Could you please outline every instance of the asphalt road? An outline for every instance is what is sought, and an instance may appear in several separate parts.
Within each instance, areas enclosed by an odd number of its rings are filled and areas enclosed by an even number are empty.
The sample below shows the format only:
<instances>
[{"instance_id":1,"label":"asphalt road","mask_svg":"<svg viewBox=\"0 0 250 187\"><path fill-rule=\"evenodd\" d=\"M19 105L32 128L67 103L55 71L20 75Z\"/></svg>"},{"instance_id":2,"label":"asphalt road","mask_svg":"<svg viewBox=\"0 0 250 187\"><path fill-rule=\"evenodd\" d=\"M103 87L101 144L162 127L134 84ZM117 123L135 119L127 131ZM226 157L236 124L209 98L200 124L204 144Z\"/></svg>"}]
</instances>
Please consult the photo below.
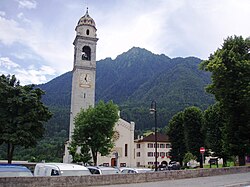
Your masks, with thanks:
<instances>
[{"instance_id":1,"label":"asphalt road","mask_svg":"<svg viewBox=\"0 0 250 187\"><path fill-rule=\"evenodd\" d=\"M250 173L241 173L239 174L221 175L217 176L205 177L194 178L184 179L175 180L161 181L156 182L140 183L131 184L111 185L106 186L109 187L155 187L153 186L160 187L250 187Z\"/></svg>"}]
</instances>

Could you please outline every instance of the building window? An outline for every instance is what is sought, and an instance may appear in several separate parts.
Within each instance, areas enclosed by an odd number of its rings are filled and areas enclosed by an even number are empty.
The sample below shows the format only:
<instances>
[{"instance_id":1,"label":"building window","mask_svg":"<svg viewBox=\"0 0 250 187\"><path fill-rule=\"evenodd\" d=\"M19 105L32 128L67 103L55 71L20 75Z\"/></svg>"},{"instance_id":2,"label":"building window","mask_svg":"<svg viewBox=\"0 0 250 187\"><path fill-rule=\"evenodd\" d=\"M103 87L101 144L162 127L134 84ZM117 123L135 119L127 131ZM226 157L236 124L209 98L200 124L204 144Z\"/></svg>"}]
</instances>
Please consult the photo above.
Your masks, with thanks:
<instances>
[{"instance_id":1,"label":"building window","mask_svg":"<svg viewBox=\"0 0 250 187\"><path fill-rule=\"evenodd\" d=\"M170 156L170 152L166 152L166 156L169 157Z\"/></svg>"},{"instance_id":2,"label":"building window","mask_svg":"<svg viewBox=\"0 0 250 187\"><path fill-rule=\"evenodd\" d=\"M148 165L153 165L155 163L153 162L148 162Z\"/></svg>"},{"instance_id":3,"label":"building window","mask_svg":"<svg viewBox=\"0 0 250 187\"><path fill-rule=\"evenodd\" d=\"M159 165L159 162L157 162L157 165ZM154 163L155 165L155 162Z\"/></svg>"},{"instance_id":4,"label":"building window","mask_svg":"<svg viewBox=\"0 0 250 187\"><path fill-rule=\"evenodd\" d=\"M136 163L137 167L140 167L140 162L138 162Z\"/></svg>"},{"instance_id":5,"label":"building window","mask_svg":"<svg viewBox=\"0 0 250 187\"><path fill-rule=\"evenodd\" d=\"M160 157L165 157L165 152L160 152Z\"/></svg>"},{"instance_id":6,"label":"building window","mask_svg":"<svg viewBox=\"0 0 250 187\"><path fill-rule=\"evenodd\" d=\"M90 32L88 28L86 31L87 36L88 35L89 35Z\"/></svg>"},{"instance_id":7,"label":"building window","mask_svg":"<svg viewBox=\"0 0 250 187\"><path fill-rule=\"evenodd\" d=\"M120 167L126 167L126 163L120 163Z\"/></svg>"},{"instance_id":8,"label":"building window","mask_svg":"<svg viewBox=\"0 0 250 187\"><path fill-rule=\"evenodd\" d=\"M137 149L141 148L140 147L140 144L137 144Z\"/></svg>"},{"instance_id":9,"label":"building window","mask_svg":"<svg viewBox=\"0 0 250 187\"><path fill-rule=\"evenodd\" d=\"M148 152L148 157L153 157L154 153L153 155L153 152Z\"/></svg>"},{"instance_id":10,"label":"building window","mask_svg":"<svg viewBox=\"0 0 250 187\"><path fill-rule=\"evenodd\" d=\"M165 144L160 144L160 148L165 148Z\"/></svg>"},{"instance_id":11,"label":"building window","mask_svg":"<svg viewBox=\"0 0 250 187\"><path fill-rule=\"evenodd\" d=\"M157 157L159 157L159 152L157 152ZM154 153L154 158L155 156L155 151Z\"/></svg>"},{"instance_id":12,"label":"building window","mask_svg":"<svg viewBox=\"0 0 250 187\"><path fill-rule=\"evenodd\" d=\"M171 148L171 144L166 144L166 148Z\"/></svg>"},{"instance_id":13,"label":"building window","mask_svg":"<svg viewBox=\"0 0 250 187\"><path fill-rule=\"evenodd\" d=\"M148 148L153 148L153 143L148 143Z\"/></svg>"},{"instance_id":14,"label":"building window","mask_svg":"<svg viewBox=\"0 0 250 187\"><path fill-rule=\"evenodd\" d=\"M109 163L103 163L102 165L106 167L109 167Z\"/></svg>"},{"instance_id":15,"label":"building window","mask_svg":"<svg viewBox=\"0 0 250 187\"><path fill-rule=\"evenodd\" d=\"M136 156L139 157L140 157L140 152L137 152Z\"/></svg>"},{"instance_id":16,"label":"building window","mask_svg":"<svg viewBox=\"0 0 250 187\"><path fill-rule=\"evenodd\" d=\"M157 148L159 148L159 144L157 144ZM155 149L155 145L154 143L154 147Z\"/></svg>"},{"instance_id":17,"label":"building window","mask_svg":"<svg viewBox=\"0 0 250 187\"><path fill-rule=\"evenodd\" d=\"M128 155L128 144L125 144L125 157L129 156Z\"/></svg>"}]
</instances>

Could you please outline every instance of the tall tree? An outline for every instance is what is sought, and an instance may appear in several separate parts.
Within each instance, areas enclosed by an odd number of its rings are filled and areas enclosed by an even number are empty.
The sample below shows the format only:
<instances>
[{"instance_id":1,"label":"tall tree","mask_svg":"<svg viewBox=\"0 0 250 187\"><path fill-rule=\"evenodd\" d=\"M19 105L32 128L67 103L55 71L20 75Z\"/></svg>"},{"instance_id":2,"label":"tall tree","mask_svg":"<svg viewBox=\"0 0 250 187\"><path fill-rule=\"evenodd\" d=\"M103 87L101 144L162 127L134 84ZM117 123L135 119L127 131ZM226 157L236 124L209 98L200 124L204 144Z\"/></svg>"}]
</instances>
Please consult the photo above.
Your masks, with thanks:
<instances>
[{"instance_id":1,"label":"tall tree","mask_svg":"<svg viewBox=\"0 0 250 187\"><path fill-rule=\"evenodd\" d=\"M100 101L95 107L91 107L86 110L81 110L77 115L75 119L75 128L72 137L72 141L76 143L73 143L78 146L83 148L81 152L86 151L91 151L93 161L95 166L97 163L97 154L99 153L104 156L109 154L114 145L112 138L114 133L113 129L115 124L119 118L118 111L118 106L111 101L107 103Z\"/></svg>"},{"instance_id":2,"label":"tall tree","mask_svg":"<svg viewBox=\"0 0 250 187\"><path fill-rule=\"evenodd\" d=\"M51 118L52 114L50 112L47 107L45 107L41 101L41 98L44 93L41 89L34 89L34 85L21 86L19 82L14 75L12 76L8 76L2 75L0 78L0 127L1 125L0 134L0 143L7 143L7 155L8 163L11 163L13 156L15 146L20 145L20 146L29 147L36 145L38 139L42 138L44 132L44 128L43 123L44 122Z\"/></svg>"},{"instance_id":3,"label":"tall tree","mask_svg":"<svg viewBox=\"0 0 250 187\"><path fill-rule=\"evenodd\" d=\"M239 159L239 165L245 165L245 155L250 153L250 51L250 38L244 39L240 36L235 36L233 37L228 37L224 42L221 48L220 48L212 54L210 56L208 60L202 62L201 67L204 70L212 72L212 83L207 87L207 91L215 95L216 100L222 104L222 107L226 114L228 123L226 124L225 128L227 136L226 140L228 144L232 155L237 155Z\"/></svg>"},{"instance_id":4,"label":"tall tree","mask_svg":"<svg viewBox=\"0 0 250 187\"><path fill-rule=\"evenodd\" d=\"M187 150L195 156L196 156L198 161L200 161L201 167L202 165L200 151L200 147L203 147L204 145L204 140L205 138L203 132L203 115L202 111L198 108L193 106L194 107L189 107L184 110L183 112L184 130L186 146Z\"/></svg>"},{"instance_id":5,"label":"tall tree","mask_svg":"<svg viewBox=\"0 0 250 187\"><path fill-rule=\"evenodd\" d=\"M216 156L220 158L223 158L223 166L226 166L226 162L229 156L227 143L225 141L225 126L226 122L223 110L222 110L219 102L217 102L217 103L211 106L206 110L204 112L204 128L206 139L205 141L208 149L211 149L212 153L212 156Z\"/></svg>"},{"instance_id":6,"label":"tall tree","mask_svg":"<svg viewBox=\"0 0 250 187\"><path fill-rule=\"evenodd\" d=\"M183 159L185 155L186 151L185 138L184 134L183 121L183 112L178 112L180 113L175 114L169 122L167 129L167 134L169 137L171 144L171 151L170 153L171 159L178 161L181 165L181 167L183 163Z\"/></svg>"}]
</instances>

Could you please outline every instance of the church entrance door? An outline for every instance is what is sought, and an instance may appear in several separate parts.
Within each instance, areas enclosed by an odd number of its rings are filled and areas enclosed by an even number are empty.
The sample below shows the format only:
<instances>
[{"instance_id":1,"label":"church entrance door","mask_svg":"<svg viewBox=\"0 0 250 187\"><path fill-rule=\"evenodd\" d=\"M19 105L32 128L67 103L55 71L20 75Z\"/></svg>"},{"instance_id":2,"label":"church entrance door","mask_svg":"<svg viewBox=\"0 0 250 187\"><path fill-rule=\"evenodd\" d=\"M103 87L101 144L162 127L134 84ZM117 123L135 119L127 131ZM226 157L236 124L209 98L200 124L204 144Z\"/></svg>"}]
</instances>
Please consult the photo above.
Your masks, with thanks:
<instances>
[{"instance_id":1,"label":"church entrance door","mask_svg":"<svg viewBox=\"0 0 250 187\"><path fill-rule=\"evenodd\" d=\"M113 167L117 166L116 159L115 158L111 158L111 167Z\"/></svg>"}]
</instances>

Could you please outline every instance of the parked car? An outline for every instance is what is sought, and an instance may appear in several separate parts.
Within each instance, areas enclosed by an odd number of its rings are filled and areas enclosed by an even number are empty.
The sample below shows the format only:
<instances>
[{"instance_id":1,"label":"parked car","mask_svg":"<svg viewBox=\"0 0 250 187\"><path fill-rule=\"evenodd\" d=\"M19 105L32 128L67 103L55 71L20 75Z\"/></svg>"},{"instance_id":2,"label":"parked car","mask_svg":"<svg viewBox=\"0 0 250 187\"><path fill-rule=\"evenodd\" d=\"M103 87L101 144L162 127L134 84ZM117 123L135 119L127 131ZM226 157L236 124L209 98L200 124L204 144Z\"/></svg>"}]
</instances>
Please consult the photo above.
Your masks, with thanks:
<instances>
[{"instance_id":1,"label":"parked car","mask_svg":"<svg viewBox=\"0 0 250 187\"><path fill-rule=\"evenodd\" d=\"M120 173L119 169L111 167L95 166L87 166L87 167L92 174L118 174Z\"/></svg>"},{"instance_id":2,"label":"parked car","mask_svg":"<svg viewBox=\"0 0 250 187\"><path fill-rule=\"evenodd\" d=\"M158 167L158 171L163 171L168 170L168 165L167 161L162 161L160 165Z\"/></svg>"},{"instance_id":3,"label":"parked car","mask_svg":"<svg viewBox=\"0 0 250 187\"><path fill-rule=\"evenodd\" d=\"M0 177L32 177L33 175L32 173L27 167L19 165L9 164L0 164Z\"/></svg>"},{"instance_id":4,"label":"parked car","mask_svg":"<svg viewBox=\"0 0 250 187\"><path fill-rule=\"evenodd\" d=\"M179 162L174 161L170 161L168 167L169 170L180 170L181 166L180 166Z\"/></svg>"},{"instance_id":5,"label":"parked car","mask_svg":"<svg viewBox=\"0 0 250 187\"><path fill-rule=\"evenodd\" d=\"M87 175L91 175L91 174L88 169L84 166L75 164L59 163L39 163L35 165L34 176L78 176Z\"/></svg>"},{"instance_id":6,"label":"parked car","mask_svg":"<svg viewBox=\"0 0 250 187\"><path fill-rule=\"evenodd\" d=\"M123 167L125 168L120 168L120 172L124 174L129 173L140 173L153 172L153 170L149 168L131 168Z\"/></svg>"}]
</instances>

